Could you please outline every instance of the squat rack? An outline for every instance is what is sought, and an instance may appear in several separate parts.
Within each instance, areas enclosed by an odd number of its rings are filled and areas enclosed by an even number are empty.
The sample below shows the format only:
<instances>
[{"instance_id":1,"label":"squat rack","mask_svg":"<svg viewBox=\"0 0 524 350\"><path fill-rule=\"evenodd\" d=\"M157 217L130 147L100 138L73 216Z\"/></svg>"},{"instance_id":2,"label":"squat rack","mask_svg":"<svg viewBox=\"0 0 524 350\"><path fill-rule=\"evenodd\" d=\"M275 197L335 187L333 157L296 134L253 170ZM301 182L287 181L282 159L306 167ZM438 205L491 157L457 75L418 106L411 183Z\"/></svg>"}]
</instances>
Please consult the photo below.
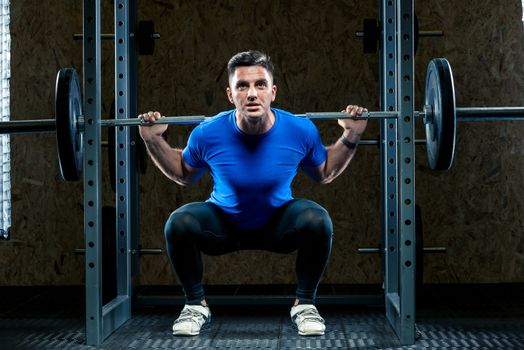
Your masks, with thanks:
<instances>
[{"instance_id":1,"label":"squat rack","mask_svg":"<svg viewBox=\"0 0 524 350\"><path fill-rule=\"evenodd\" d=\"M413 344L415 340L415 240L414 95L414 53L413 30L414 0L379 0L380 15L383 25L380 60L381 109L385 111L399 111L399 119L385 119L381 125L382 238L384 250L384 300L387 317L402 344ZM117 296L104 305L102 297L102 243L101 210L102 206L101 175L101 61L100 0L84 0L83 28L84 36L83 46L84 116L85 120L84 143L85 150L84 165L84 227L85 249L86 333L86 344L99 345L113 332L131 318L131 301L134 285L138 284L138 255L139 227L138 192L138 180L136 172L129 170L136 168L135 143L137 135L136 128L116 127L116 214ZM115 0L115 115L117 119L135 117L137 113L137 72L135 48L136 42L135 36L137 8L135 0Z\"/></svg>"},{"instance_id":2,"label":"squat rack","mask_svg":"<svg viewBox=\"0 0 524 350\"><path fill-rule=\"evenodd\" d=\"M383 268L384 300L386 317L403 345L409 345L415 343L415 269L416 265L415 214L415 181L414 108L414 0L379 0L379 14L382 25L381 44L379 59L381 109L385 111L399 110L399 118L381 121L381 148L380 152L381 166L382 211L381 230L383 253Z\"/></svg>"},{"instance_id":3,"label":"squat rack","mask_svg":"<svg viewBox=\"0 0 524 350\"><path fill-rule=\"evenodd\" d=\"M139 234L138 174L130 169L136 169L135 145L137 129L121 127L115 128L116 162L116 231L116 297L104 305L102 295L102 217L101 140L101 31L100 0L84 0L83 25L84 38L83 45L84 53L83 58L85 138L84 143L86 156L84 160L84 221L86 324L86 344L91 345L99 345L112 333L131 318L131 302L133 285L138 284L138 259L137 255ZM136 42L135 36L137 7L135 1L116 0L114 4L115 22L115 118L122 118L137 115L136 73L137 69L135 52Z\"/></svg>"}]
</instances>

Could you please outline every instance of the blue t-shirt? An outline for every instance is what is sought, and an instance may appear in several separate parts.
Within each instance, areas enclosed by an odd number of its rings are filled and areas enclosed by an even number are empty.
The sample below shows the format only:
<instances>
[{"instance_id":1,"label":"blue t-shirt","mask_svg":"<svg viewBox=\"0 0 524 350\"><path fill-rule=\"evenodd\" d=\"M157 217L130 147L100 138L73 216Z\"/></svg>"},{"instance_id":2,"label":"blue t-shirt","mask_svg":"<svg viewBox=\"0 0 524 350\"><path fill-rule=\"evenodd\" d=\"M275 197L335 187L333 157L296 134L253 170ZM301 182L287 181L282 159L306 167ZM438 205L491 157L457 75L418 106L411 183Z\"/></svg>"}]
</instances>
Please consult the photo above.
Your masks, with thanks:
<instances>
[{"instance_id":1,"label":"blue t-shirt","mask_svg":"<svg viewBox=\"0 0 524 350\"><path fill-rule=\"evenodd\" d=\"M214 188L208 201L217 205L227 214L236 227L243 229L257 229L267 224L276 209L292 199L291 183L297 173L299 166L316 167L326 160L326 149L322 143L317 129L311 120L277 109L272 109L275 115L275 122L271 129L264 134L250 135L240 130L236 122L235 110L227 111L205 120L192 131L186 147L183 151L183 160L190 166L196 168L207 167L214 181Z\"/></svg>"}]
</instances>

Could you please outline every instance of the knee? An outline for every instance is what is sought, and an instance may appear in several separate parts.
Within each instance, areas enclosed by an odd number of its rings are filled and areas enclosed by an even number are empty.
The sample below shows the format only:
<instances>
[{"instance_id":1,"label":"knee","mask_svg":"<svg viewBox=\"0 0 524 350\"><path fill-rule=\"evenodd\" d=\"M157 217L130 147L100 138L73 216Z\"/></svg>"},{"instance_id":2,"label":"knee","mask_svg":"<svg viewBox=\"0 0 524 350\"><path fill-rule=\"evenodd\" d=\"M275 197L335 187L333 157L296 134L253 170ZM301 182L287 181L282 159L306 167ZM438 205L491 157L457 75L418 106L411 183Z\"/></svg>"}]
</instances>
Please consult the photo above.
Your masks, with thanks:
<instances>
[{"instance_id":1,"label":"knee","mask_svg":"<svg viewBox=\"0 0 524 350\"><path fill-rule=\"evenodd\" d=\"M309 234L315 239L323 241L331 241L333 234L333 224L328 212L322 208L307 208L301 212L298 222L297 228L301 231Z\"/></svg>"},{"instance_id":2,"label":"knee","mask_svg":"<svg viewBox=\"0 0 524 350\"><path fill-rule=\"evenodd\" d=\"M176 211L171 214L166 223L164 229L164 234L167 244L172 243L178 241L185 241L193 239L193 234L198 231L199 222L194 218L194 216L187 212L178 212Z\"/></svg>"}]
</instances>

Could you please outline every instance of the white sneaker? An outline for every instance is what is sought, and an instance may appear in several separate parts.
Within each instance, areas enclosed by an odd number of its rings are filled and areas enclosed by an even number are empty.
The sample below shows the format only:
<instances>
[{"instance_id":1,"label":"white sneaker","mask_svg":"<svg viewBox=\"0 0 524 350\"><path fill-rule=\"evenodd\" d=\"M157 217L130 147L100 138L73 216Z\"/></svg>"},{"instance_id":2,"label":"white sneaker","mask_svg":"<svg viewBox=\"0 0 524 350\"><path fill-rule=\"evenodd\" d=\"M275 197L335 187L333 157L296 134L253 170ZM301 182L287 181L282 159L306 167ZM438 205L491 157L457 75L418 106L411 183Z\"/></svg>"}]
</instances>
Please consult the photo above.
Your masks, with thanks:
<instances>
[{"instance_id":1,"label":"white sneaker","mask_svg":"<svg viewBox=\"0 0 524 350\"><path fill-rule=\"evenodd\" d=\"M298 334L303 336L318 335L324 335L325 329L324 319L319 315L318 311L314 305L308 304L299 304L292 307L290 314L292 320L294 324L298 330Z\"/></svg>"},{"instance_id":2,"label":"white sneaker","mask_svg":"<svg viewBox=\"0 0 524 350\"><path fill-rule=\"evenodd\" d=\"M173 335L180 335L193 336L199 334L202 326L210 322L211 318L211 313L209 307L200 305L185 305L178 318L174 322L172 329L173 331Z\"/></svg>"}]
</instances>

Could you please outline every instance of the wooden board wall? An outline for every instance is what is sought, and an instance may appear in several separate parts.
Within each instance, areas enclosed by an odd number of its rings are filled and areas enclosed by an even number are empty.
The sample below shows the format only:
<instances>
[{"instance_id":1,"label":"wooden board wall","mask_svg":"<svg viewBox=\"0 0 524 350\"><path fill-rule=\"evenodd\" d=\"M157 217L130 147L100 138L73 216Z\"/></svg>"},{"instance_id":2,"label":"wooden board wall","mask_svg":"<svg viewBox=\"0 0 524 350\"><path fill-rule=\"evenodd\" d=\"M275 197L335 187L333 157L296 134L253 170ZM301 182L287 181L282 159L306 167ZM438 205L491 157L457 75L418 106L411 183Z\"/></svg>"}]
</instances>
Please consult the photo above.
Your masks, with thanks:
<instances>
[{"instance_id":1,"label":"wooden board wall","mask_svg":"<svg viewBox=\"0 0 524 350\"><path fill-rule=\"evenodd\" d=\"M376 2L356 1L256 1L195 1L141 1L140 19L154 19L156 30L161 34L154 56L139 57L139 105L141 110L159 110L168 115L212 114L231 107L225 97L227 60L238 51L255 48L268 52L276 65L275 79L279 89L275 106L295 112L339 110L349 103L361 104L375 111L378 107L378 61L376 55L363 55L361 41L353 34L362 27L362 19L377 16ZM448 254L425 256L425 282L524 282L524 157L523 122L487 122L458 124L456 162L450 173L432 173L426 166L424 146L417 146L417 201L422 209L426 245L445 246ZM83 209L82 184L61 183L58 177L54 134L12 136L12 242L0 242L0 285L67 285L83 283L83 257L75 256L72 251L83 246ZM422 107L426 66L431 57L448 57L454 70L457 104L461 106L524 106L524 31L520 1L457 1L417 0L416 5L421 29L444 30L444 38L421 38L416 59L416 108ZM45 118L53 114L54 79L58 68L68 66L82 69L82 43L72 41L72 34L82 31L82 1L16 1L11 3L12 54L11 79L11 119ZM378 148L361 146L356 157L348 170L330 185L318 185L300 174L294 182L294 195L315 200L329 210L335 225L334 249L323 283L380 283L380 259L375 256L356 254L357 247L377 245L380 240L380 169ZM209 176L190 188L182 188L168 181L150 163L148 173L140 178L141 222L141 240L144 247L164 247L162 230L169 213L182 204L207 198L212 185ZM205 282L211 284L294 283L294 256L250 251L219 257L205 257ZM142 257L141 281L145 284L169 284L177 282L165 255ZM103 42L103 109L106 117L113 97L113 56L111 43ZM325 144L333 143L341 132L336 122L317 124ZM183 147L191 127L171 127L168 140L174 145ZM112 9L109 1L103 1L103 32L112 32ZM371 122L365 138L378 136L378 123ZM104 186L104 203L111 204L114 197L106 182ZM417 129L418 138L425 137L420 124Z\"/></svg>"}]
</instances>

